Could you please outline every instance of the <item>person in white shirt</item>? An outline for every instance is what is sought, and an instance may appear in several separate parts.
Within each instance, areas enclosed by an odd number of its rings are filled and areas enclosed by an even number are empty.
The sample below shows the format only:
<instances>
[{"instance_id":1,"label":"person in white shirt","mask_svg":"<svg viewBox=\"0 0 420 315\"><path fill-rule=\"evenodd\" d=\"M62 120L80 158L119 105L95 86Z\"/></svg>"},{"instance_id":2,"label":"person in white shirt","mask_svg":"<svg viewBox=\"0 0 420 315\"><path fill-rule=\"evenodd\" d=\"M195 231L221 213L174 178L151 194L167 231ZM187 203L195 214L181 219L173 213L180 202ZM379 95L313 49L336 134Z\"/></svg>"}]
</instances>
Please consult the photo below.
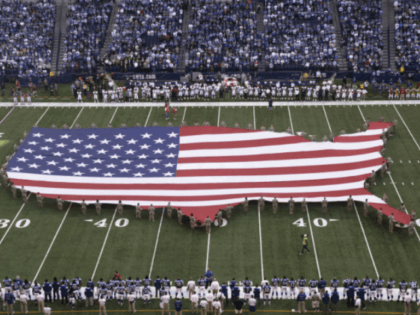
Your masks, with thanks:
<instances>
[{"instance_id":1,"label":"person in white shirt","mask_svg":"<svg viewBox=\"0 0 420 315\"><path fill-rule=\"evenodd\" d=\"M220 289L216 296L216 298L221 304L221 312L223 312L223 301L228 297L224 297L226 296L222 293L221 289Z\"/></svg>"},{"instance_id":2,"label":"person in white shirt","mask_svg":"<svg viewBox=\"0 0 420 315\"><path fill-rule=\"evenodd\" d=\"M356 315L360 315L361 304L361 300L358 296L355 302L355 313Z\"/></svg>"},{"instance_id":3,"label":"person in white shirt","mask_svg":"<svg viewBox=\"0 0 420 315\"><path fill-rule=\"evenodd\" d=\"M129 305L129 312L134 312L132 313L136 312L135 307L135 303L136 297L134 293L132 293L134 292L130 293L127 297Z\"/></svg>"},{"instance_id":4,"label":"person in white shirt","mask_svg":"<svg viewBox=\"0 0 420 315\"><path fill-rule=\"evenodd\" d=\"M405 306L405 310L404 314L406 314L410 315L411 313L411 308L412 298L410 294L408 293L410 292L406 292L406 295L404 301Z\"/></svg>"},{"instance_id":5,"label":"person in white shirt","mask_svg":"<svg viewBox=\"0 0 420 315\"><path fill-rule=\"evenodd\" d=\"M44 310L44 314L47 315L51 315L51 308L47 305L45 305Z\"/></svg>"},{"instance_id":6,"label":"person in white shirt","mask_svg":"<svg viewBox=\"0 0 420 315\"><path fill-rule=\"evenodd\" d=\"M106 315L106 299L104 295L102 295L99 299L99 315L102 315L102 311L104 315Z\"/></svg>"},{"instance_id":7,"label":"person in white shirt","mask_svg":"<svg viewBox=\"0 0 420 315\"><path fill-rule=\"evenodd\" d=\"M161 298L162 304L162 315L165 313L165 308L167 311L169 315L170 313L170 305L169 307L170 296L165 293L164 294Z\"/></svg>"},{"instance_id":8,"label":"person in white shirt","mask_svg":"<svg viewBox=\"0 0 420 315\"><path fill-rule=\"evenodd\" d=\"M24 313L28 313L27 303L28 297L24 294L26 293L22 293L20 296L21 313L24 314Z\"/></svg>"},{"instance_id":9,"label":"person in white shirt","mask_svg":"<svg viewBox=\"0 0 420 315\"><path fill-rule=\"evenodd\" d=\"M217 300L213 302L214 314L215 315L220 315L221 309L221 303Z\"/></svg>"},{"instance_id":10,"label":"person in white shirt","mask_svg":"<svg viewBox=\"0 0 420 315\"><path fill-rule=\"evenodd\" d=\"M256 309L256 298L255 300L254 295L251 295L251 298L249 300L249 311L250 313L254 313L255 315Z\"/></svg>"},{"instance_id":11,"label":"person in white shirt","mask_svg":"<svg viewBox=\"0 0 420 315\"><path fill-rule=\"evenodd\" d=\"M199 298L196 292L194 290L193 293L190 298L192 305L192 313L197 313L198 309L198 304Z\"/></svg>"},{"instance_id":12,"label":"person in white shirt","mask_svg":"<svg viewBox=\"0 0 420 315\"><path fill-rule=\"evenodd\" d=\"M220 287L219 283L215 277L214 280L211 284L211 288L213 292L213 295L216 295L219 290L219 285Z\"/></svg>"},{"instance_id":13,"label":"person in white shirt","mask_svg":"<svg viewBox=\"0 0 420 315\"><path fill-rule=\"evenodd\" d=\"M36 297L38 305L38 309L39 313L43 313L44 311L44 297L40 294Z\"/></svg>"},{"instance_id":14,"label":"person in white shirt","mask_svg":"<svg viewBox=\"0 0 420 315\"><path fill-rule=\"evenodd\" d=\"M83 103L82 97L82 93L79 89L79 91L77 91L77 103Z\"/></svg>"},{"instance_id":15,"label":"person in white shirt","mask_svg":"<svg viewBox=\"0 0 420 315\"><path fill-rule=\"evenodd\" d=\"M193 293L195 290L195 282L191 276L190 279L187 284L187 288L189 293L189 298L191 301L191 297Z\"/></svg>"},{"instance_id":16,"label":"person in white shirt","mask_svg":"<svg viewBox=\"0 0 420 315\"><path fill-rule=\"evenodd\" d=\"M213 307L212 302L213 304L214 297L211 290L209 290L206 296L206 299L208 303L208 309L206 309L210 312L213 312Z\"/></svg>"},{"instance_id":17,"label":"person in white shirt","mask_svg":"<svg viewBox=\"0 0 420 315\"><path fill-rule=\"evenodd\" d=\"M201 311L201 315L207 315L207 311L208 303L204 298L203 301L202 299L200 303Z\"/></svg>"}]
</instances>

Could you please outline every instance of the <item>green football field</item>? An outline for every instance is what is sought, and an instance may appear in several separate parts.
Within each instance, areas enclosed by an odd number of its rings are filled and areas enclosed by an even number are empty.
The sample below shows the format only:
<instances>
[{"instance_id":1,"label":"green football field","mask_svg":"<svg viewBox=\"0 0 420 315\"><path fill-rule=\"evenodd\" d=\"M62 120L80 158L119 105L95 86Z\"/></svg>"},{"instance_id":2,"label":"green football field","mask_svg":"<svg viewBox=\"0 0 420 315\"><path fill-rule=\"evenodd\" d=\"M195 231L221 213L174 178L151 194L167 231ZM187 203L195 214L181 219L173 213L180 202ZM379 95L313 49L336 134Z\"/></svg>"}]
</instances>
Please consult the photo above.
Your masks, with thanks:
<instances>
[{"instance_id":1,"label":"green football field","mask_svg":"<svg viewBox=\"0 0 420 315\"><path fill-rule=\"evenodd\" d=\"M378 226L376 210L371 209L367 218L363 217L362 204L357 204L358 210L348 213L344 203L329 204L328 213L323 215L320 204L309 204L309 213L302 213L298 203L292 216L288 212L288 205L281 204L277 214L273 214L269 203L264 212L258 213L256 202L251 203L250 210L246 215L240 206L236 207L227 225L219 228L213 226L210 236L202 229L191 230L188 225L179 226L175 215L171 220L158 208L155 222L149 222L145 210L141 220L136 220L134 208L125 207L123 216L116 214L114 206L104 206L101 215L97 215L93 206L88 207L87 215L83 215L79 205L65 203L63 213L57 210L55 200L44 200L44 208L38 208L35 196L31 195L27 204L13 198L9 187L5 188L2 181L0 189L0 277L20 278L42 282L46 279L81 276L85 284L90 277L96 282L99 278L110 279L117 269L125 280L128 276L142 278L150 274L152 279L166 276L172 280L179 277L186 282L192 276L196 281L208 266L220 282L249 277L254 283L260 283L263 277L271 279L274 275L309 279L322 277L329 282L334 276L341 280L347 277L392 278L398 281L420 281L418 262L420 255L420 239L417 232L409 239L407 229L397 227L394 234L388 233L388 219L384 217L383 226ZM266 107L237 105L237 107L179 107L178 120L172 122L177 127L183 118L190 126L196 121L201 124L207 119L212 126L223 120L231 128L236 122L245 129L249 122L255 127L274 125L275 131L282 132L290 126L295 132L302 131L316 135L318 141L331 132L338 134L343 127L349 134L363 127L364 117L376 122L382 114L387 121L398 120L397 133L388 140L386 155L392 157L391 173L382 180L378 177L372 192L381 198L385 192L389 198L389 204L396 208L404 201L409 212L415 208L419 217L420 155L420 126L418 122L420 107L403 105L362 106L291 106L275 107L271 114ZM106 127L110 122L115 128L125 123L130 127L138 123L149 126L155 121L161 126L167 125L163 109L148 107L75 107L55 107L15 108L0 126L0 156L2 163L13 150L13 146L34 124L44 127L80 124L85 129L93 122L99 127ZM390 314L403 311L402 305L395 303L378 303L367 308L367 313L381 312ZM274 301L271 306L260 307L258 311L273 312L289 312L298 305L292 301ZM303 233L308 234L311 254L300 255ZM154 301L151 308L137 302L137 309L145 311L159 311L158 301ZM107 306L108 310L127 311L129 306L120 307L115 303ZM78 305L77 310L96 312L97 306L87 308ZM0 107L0 117L4 117L12 107ZM54 304L52 310L66 312L70 309ZM341 311L354 312L342 303ZM190 310L190 302L185 302L185 307ZM30 311L37 310L31 303Z\"/></svg>"}]
</instances>

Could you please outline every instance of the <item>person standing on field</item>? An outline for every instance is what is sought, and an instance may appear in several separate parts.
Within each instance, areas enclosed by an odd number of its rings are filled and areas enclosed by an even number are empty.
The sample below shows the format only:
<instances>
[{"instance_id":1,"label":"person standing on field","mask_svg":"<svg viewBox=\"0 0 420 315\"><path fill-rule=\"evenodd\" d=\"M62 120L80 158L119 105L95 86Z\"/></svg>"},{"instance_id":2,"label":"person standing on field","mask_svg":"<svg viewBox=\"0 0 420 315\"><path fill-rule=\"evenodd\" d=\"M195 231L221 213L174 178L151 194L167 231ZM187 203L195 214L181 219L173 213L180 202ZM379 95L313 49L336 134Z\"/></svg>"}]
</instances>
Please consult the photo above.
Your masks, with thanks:
<instances>
[{"instance_id":1,"label":"person standing on field","mask_svg":"<svg viewBox=\"0 0 420 315\"><path fill-rule=\"evenodd\" d=\"M149 212L149 223L150 221L154 222L154 215L155 207L154 209L153 204L151 204L148 210Z\"/></svg>"},{"instance_id":2,"label":"person standing on field","mask_svg":"<svg viewBox=\"0 0 420 315\"><path fill-rule=\"evenodd\" d=\"M306 312L305 307L306 294L304 292L303 288L301 288L299 293L297 297L298 307L298 311L299 313L304 312Z\"/></svg>"},{"instance_id":3,"label":"person standing on field","mask_svg":"<svg viewBox=\"0 0 420 315\"><path fill-rule=\"evenodd\" d=\"M136 206L136 219L141 219L141 210L142 210L140 205L139 202Z\"/></svg>"},{"instance_id":4,"label":"person standing on field","mask_svg":"<svg viewBox=\"0 0 420 315\"><path fill-rule=\"evenodd\" d=\"M210 218L209 217L208 215L207 217L204 222L204 223L206 227L206 233L209 234L210 234L211 230L211 224L212 222Z\"/></svg>"},{"instance_id":5,"label":"person standing on field","mask_svg":"<svg viewBox=\"0 0 420 315\"><path fill-rule=\"evenodd\" d=\"M106 300L104 296L103 295L99 298L98 303L99 301L99 315L106 315Z\"/></svg>"},{"instance_id":6,"label":"person standing on field","mask_svg":"<svg viewBox=\"0 0 420 315\"><path fill-rule=\"evenodd\" d=\"M101 204L98 199L95 204L95 208L96 208L97 215L100 215L101 213Z\"/></svg>"}]
</instances>

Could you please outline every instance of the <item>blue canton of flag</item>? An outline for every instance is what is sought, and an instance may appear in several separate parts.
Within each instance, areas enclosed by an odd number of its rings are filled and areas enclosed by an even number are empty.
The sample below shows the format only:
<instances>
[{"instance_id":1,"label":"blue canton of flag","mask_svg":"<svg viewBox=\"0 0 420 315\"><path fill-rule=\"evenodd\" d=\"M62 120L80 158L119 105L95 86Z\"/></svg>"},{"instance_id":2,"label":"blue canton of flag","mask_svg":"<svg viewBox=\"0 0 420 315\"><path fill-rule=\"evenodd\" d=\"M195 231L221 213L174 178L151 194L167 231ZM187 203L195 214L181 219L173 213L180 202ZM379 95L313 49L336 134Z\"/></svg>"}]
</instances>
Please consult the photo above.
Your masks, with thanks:
<instances>
[{"instance_id":1,"label":"blue canton of flag","mask_svg":"<svg viewBox=\"0 0 420 315\"><path fill-rule=\"evenodd\" d=\"M144 128L92 129L62 130L39 128L33 128L8 166L8 171L13 172L46 175L96 177L175 177L179 150L179 127L147 127Z\"/></svg>"}]
</instances>

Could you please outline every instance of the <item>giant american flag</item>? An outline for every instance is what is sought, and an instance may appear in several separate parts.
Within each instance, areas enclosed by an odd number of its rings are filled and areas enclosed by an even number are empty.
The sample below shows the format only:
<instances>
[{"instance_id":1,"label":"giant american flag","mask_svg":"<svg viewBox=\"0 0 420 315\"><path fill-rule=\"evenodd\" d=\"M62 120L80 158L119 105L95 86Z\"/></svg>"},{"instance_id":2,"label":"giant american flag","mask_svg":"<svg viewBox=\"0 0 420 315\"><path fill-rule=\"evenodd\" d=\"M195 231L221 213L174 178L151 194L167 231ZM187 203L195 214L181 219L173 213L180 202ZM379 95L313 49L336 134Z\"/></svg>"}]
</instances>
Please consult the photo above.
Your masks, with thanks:
<instances>
[{"instance_id":1,"label":"giant american flag","mask_svg":"<svg viewBox=\"0 0 420 315\"><path fill-rule=\"evenodd\" d=\"M27 190L49 198L60 197L64 200L79 203L84 199L88 203L94 203L98 198L102 203L115 204L120 200L126 205L140 205L146 210L152 203L154 207L164 207L170 202L175 208L180 208L185 215L192 213L197 220L204 220L208 215L213 220L218 210L227 206L240 204L246 196L250 200L257 200L262 196L269 202L276 196L279 202L287 203L291 196L297 203L304 198L309 202L320 202L325 196L329 202L346 201L350 194L357 201L364 202L367 198L371 206L377 209L382 208L384 214L389 215L393 212L396 220L407 225L409 216L385 204L382 200L364 189L364 182L371 174L372 170L379 170L384 160L379 152L384 144L380 138L383 128L387 128L390 123L371 123L368 131L335 137L335 142L311 142L301 136L275 132L217 127L159 127L61 130L41 128L32 128L26 139L9 163L7 171L10 179L17 187L24 186Z\"/></svg>"}]
</instances>

